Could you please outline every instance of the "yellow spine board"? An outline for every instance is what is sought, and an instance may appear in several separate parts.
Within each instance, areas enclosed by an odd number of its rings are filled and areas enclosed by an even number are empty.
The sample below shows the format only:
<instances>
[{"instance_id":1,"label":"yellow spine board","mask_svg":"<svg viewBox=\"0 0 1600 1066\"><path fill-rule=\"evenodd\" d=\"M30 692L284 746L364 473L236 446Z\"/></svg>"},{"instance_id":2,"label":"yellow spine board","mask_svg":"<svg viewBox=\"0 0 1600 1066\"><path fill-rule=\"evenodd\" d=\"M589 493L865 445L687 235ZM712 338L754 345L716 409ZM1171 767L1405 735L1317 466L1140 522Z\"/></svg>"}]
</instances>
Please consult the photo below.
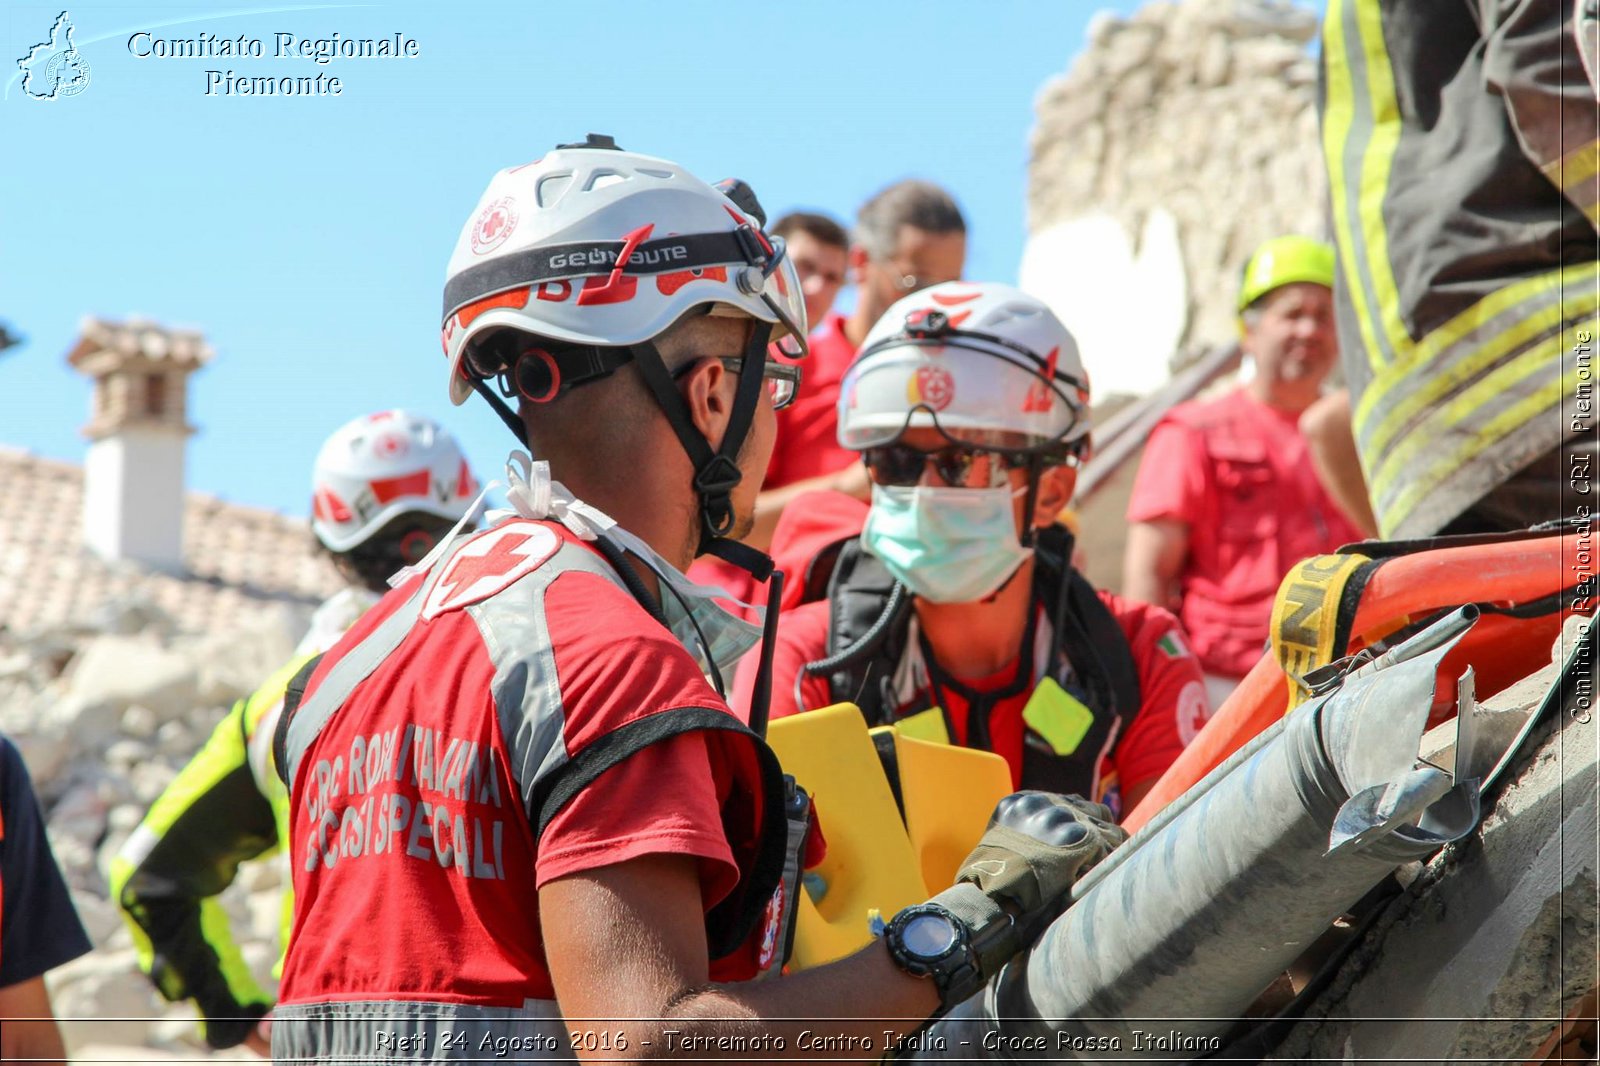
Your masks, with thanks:
<instances>
[{"instance_id":1,"label":"yellow spine board","mask_svg":"<svg viewBox=\"0 0 1600 1066\"><path fill-rule=\"evenodd\" d=\"M1011 791L1008 765L998 755L895 735L895 747L907 817L902 820L871 736L859 710L853 704L840 704L771 722L767 739L784 767L812 797L827 846L826 859L807 875L812 886L826 886L816 901L809 890L800 892L792 970L809 968L850 955L874 939L874 918L888 919L904 907L922 901L952 882L955 870L976 843L997 800Z\"/></svg>"}]
</instances>

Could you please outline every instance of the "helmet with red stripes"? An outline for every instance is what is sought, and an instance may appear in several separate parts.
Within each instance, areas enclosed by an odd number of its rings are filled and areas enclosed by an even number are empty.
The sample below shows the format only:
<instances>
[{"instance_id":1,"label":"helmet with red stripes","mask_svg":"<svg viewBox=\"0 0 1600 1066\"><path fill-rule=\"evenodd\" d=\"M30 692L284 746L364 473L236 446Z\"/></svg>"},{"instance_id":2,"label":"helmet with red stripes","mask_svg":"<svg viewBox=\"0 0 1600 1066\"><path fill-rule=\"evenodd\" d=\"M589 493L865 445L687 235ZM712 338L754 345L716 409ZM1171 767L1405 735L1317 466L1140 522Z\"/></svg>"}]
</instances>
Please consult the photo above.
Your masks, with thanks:
<instances>
[{"instance_id":1,"label":"helmet with red stripes","mask_svg":"<svg viewBox=\"0 0 1600 1066\"><path fill-rule=\"evenodd\" d=\"M767 384L767 345L777 342L795 357L806 355L804 294L783 240L762 231L765 217L752 190L737 180L714 187L671 161L622 150L607 136L592 134L581 144L564 144L533 162L497 172L460 234L446 274L441 331L453 404L478 391L523 443L530 409L633 364L689 458L700 506L702 552L717 550L736 524L731 494L743 477L738 458ZM724 316L748 322L729 425L715 448L697 428L655 341L691 313ZM526 405L520 417L507 401Z\"/></svg>"},{"instance_id":2,"label":"helmet with red stripes","mask_svg":"<svg viewBox=\"0 0 1600 1066\"><path fill-rule=\"evenodd\" d=\"M609 137L591 135L587 143L562 145L536 161L497 172L461 232L447 270L441 339L448 360L451 401L459 405L472 393L472 378L492 375L505 357L473 358L486 341L531 344L536 339L552 350L577 345L609 349L612 356L549 357L548 400L561 390L616 370L627 347L654 339L691 311L754 319L770 326L770 342L790 336L802 344L807 328L801 285L781 239L764 234L760 214L671 161L618 149Z\"/></svg>"},{"instance_id":3,"label":"helmet with red stripes","mask_svg":"<svg viewBox=\"0 0 1600 1066\"><path fill-rule=\"evenodd\" d=\"M364 543L399 515L423 514L454 521L466 514L479 489L456 439L432 419L402 410L388 410L357 418L336 430L323 445L315 461L313 479L313 532L328 550L342 554Z\"/></svg>"},{"instance_id":4,"label":"helmet with red stripes","mask_svg":"<svg viewBox=\"0 0 1600 1066\"><path fill-rule=\"evenodd\" d=\"M1090 435L1089 384L1073 336L1049 308L1036 298L1004 284L957 281L938 285L905 297L889 308L869 332L842 384L837 437L844 447L859 450L894 442L909 428L932 427L954 442L1038 452L1046 458L1082 454Z\"/></svg>"}]
</instances>

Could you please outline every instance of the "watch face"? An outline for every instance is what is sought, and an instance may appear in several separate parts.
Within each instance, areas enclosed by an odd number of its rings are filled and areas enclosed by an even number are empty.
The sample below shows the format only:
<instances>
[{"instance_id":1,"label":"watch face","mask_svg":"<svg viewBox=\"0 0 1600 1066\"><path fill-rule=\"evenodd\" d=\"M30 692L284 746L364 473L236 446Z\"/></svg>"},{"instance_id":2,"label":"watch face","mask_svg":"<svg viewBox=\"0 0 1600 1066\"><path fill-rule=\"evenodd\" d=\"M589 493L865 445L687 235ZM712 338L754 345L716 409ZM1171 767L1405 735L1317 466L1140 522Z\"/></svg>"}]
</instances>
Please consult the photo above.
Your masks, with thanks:
<instances>
[{"instance_id":1,"label":"watch face","mask_svg":"<svg viewBox=\"0 0 1600 1066\"><path fill-rule=\"evenodd\" d=\"M947 917L936 914L925 913L913 916L902 928L900 940L904 950L913 956L925 959L938 959L950 953L958 944L958 934L953 924Z\"/></svg>"}]
</instances>

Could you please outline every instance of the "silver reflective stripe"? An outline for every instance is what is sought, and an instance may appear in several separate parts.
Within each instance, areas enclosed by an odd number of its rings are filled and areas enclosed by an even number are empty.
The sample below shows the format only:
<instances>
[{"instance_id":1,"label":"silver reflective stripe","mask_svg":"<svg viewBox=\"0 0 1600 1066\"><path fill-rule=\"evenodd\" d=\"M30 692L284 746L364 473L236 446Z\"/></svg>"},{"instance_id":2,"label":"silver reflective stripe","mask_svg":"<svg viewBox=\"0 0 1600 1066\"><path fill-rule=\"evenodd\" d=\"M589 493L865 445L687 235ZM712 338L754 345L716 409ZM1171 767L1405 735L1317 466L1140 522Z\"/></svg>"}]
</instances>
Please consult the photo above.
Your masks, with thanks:
<instances>
[{"instance_id":1,"label":"silver reflective stripe","mask_svg":"<svg viewBox=\"0 0 1600 1066\"><path fill-rule=\"evenodd\" d=\"M413 594L363 641L340 657L314 692L306 697L290 721L285 746L287 764L285 778L292 793L301 758L337 710L360 683L372 674L383 661L400 645L415 623L429 591L447 569L447 560L472 538L463 536L435 566Z\"/></svg>"},{"instance_id":2,"label":"silver reflective stripe","mask_svg":"<svg viewBox=\"0 0 1600 1066\"><path fill-rule=\"evenodd\" d=\"M486 1007L452 1003L405 1000L365 1000L276 1006L272 1018L272 1061L297 1064L368 1063L420 1060L511 1062L572 1060L571 1037L554 1001L529 999L519 1007Z\"/></svg>"},{"instance_id":3,"label":"silver reflective stripe","mask_svg":"<svg viewBox=\"0 0 1600 1066\"><path fill-rule=\"evenodd\" d=\"M539 815L531 807L537 784L569 761L564 737L565 711L544 604L547 588L565 572L582 571L601 577L626 591L626 586L606 562L584 547L566 541L542 566L507 589L465 609L476 623L494 669L492 691L502 736L506 739L510 767L520 790L523 807L536 827Z\"/></svg>"}]
</instances>

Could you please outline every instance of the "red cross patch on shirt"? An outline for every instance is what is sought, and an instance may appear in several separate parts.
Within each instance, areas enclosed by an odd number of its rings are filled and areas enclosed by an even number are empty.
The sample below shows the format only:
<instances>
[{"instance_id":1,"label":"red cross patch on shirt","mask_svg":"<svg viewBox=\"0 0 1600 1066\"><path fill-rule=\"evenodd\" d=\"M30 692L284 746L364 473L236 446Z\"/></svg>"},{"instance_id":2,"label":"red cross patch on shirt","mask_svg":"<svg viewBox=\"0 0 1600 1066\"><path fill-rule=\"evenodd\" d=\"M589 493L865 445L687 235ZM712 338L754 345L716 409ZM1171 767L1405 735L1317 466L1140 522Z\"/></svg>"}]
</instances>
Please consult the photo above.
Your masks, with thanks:
<instances>
[{"instance_id":1,"label":"red cross patch on shirt","mask_svg":"<svg viewBox=\"0 0 1600 1066\"><path fill-rule=\"evenodd\" d=\"M535 523L511 522L480 534L455 553L444 565L446 569L431 589L423 606L422 618L426 620L485 599L507 587L542 564L559 549L561 540L550 528Z\"/></svg>"}]
</instances>

